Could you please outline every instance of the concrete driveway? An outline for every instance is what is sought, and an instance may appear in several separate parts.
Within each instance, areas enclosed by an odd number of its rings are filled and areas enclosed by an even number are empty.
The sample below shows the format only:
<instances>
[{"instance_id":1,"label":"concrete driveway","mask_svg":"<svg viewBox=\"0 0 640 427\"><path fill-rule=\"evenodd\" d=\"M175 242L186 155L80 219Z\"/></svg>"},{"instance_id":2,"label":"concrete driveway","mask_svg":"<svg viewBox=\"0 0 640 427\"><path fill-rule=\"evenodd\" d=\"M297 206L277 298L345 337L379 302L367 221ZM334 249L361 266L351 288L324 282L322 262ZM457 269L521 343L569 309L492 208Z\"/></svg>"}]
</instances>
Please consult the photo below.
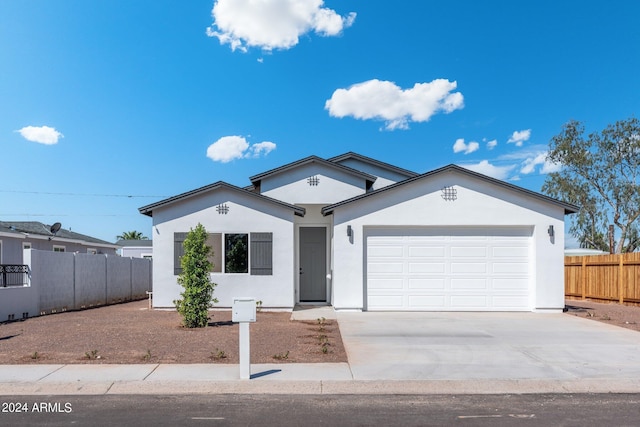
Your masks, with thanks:
<instances>
[{"instance_id":1,"label":"concrete driveway","mask_svg":"<svg viewBox=\"0 0 640 427\"><path fill-rule=\"evenodd\" d=\"M509 313L399 313L378 312L350 313L338 312L338 321L354 379L363 380L555 380L564 381L590 379L640 381L640 333L622 328L563 314Z\"/></svg>"}]
</instances>

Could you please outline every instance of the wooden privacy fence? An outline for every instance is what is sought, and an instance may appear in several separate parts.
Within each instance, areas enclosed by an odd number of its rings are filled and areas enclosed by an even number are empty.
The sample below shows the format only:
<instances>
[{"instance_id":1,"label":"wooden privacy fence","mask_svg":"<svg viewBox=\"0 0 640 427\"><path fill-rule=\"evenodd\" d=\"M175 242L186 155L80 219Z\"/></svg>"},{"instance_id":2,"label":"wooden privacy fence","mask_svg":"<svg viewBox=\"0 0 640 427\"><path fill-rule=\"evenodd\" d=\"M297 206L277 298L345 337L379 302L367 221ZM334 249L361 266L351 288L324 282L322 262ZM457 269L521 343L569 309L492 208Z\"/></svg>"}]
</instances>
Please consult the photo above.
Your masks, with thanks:
<instances>
[{"instance_id":1,"label":"wooden privacy fence","mask_svg":"<svg viewBox=\"0 0 640 427\"><path fill-rule=\"evenodd\" d=\"M628 253L622 254L587 256L565 256L565 296L586 299L614 301L622 304L626 303L636 305L640 304L640 253Z\"/></svg>"}]
</instances>

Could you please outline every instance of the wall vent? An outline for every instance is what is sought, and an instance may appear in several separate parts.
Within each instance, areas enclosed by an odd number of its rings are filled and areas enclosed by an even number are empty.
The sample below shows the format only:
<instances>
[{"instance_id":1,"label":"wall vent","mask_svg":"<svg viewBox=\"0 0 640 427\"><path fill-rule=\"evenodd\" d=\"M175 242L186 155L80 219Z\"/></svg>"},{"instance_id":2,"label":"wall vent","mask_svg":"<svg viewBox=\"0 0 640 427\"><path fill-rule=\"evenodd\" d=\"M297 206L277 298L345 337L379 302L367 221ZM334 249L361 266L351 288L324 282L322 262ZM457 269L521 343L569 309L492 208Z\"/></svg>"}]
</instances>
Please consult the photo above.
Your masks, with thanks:
<instances>
[{"instance_id":1,"label":"wall vent","mask_svg":"<svg viewBox=\"0 0 640 427\"><path fill-rule=\"evenodd\" d=\"M229 210L230 210L228 206L225 204L221 204L217 206L216 205L216 210L218 213L219 214L224 214L224 215L228 214Z\"/></svg>"},{"instance_id":2,"label":"wall vent","mask_svg":"<svg viewBox=\"0 0 640 427\"><path fill-rule=\"evenodd\" d=\"M445 187L441 190L442 192L441 197L446 201L453 201L457 200L457 190L453 187Z\"/></svg>"}]
</instances>

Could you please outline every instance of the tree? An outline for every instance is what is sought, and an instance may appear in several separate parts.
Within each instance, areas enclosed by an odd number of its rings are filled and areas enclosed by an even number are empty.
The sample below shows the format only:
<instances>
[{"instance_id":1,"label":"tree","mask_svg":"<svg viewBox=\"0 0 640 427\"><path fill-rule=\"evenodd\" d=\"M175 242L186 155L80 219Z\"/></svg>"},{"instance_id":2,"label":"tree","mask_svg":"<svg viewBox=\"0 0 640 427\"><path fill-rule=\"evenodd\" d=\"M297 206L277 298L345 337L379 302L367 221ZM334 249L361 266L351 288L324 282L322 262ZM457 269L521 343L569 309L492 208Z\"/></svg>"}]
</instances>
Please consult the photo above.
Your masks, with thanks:
<instances>
[{"instance_id":1,"label":"tree","mask_svg":"<svg viewBox=\"0 0 640 427\"><path fill-rule=\"evenodd\" d=\"M204 227L199 223L195 229L191 229L183 242L184 254L181 258L182 271L178 278L178 282L184 289L179 300L173 300L177 310L182 316L184 326L189 328L206 327L209 319L208 309L212 307L212 303L217 303L218 299L212 298L216 284L211 282L210 275L213 266L208 258L211 248L206 245L207 233Z\"/></svg>"},{"instance_id":2,"label":"tree","mask_svg":"<svg viewBox=\"0 0 640 427\"><path fill-rule=\"evenodd\" d=\"M140 232L133 230L135 231L128 231L124 232L120 235L119 235L115 237L119 240L147 240L149 239L145 236L144 236L142 232Z\"/></svg>"},{"instance_id":3,"label":"tree","mask_svg":"<svg viewBox=\"0 0 640 427\"><path fill-rule=\"evenodd\" d=\"M634 117L607 126L602 132L594 132L585 139L583 124L577 121L571 121L564 125L561 133L553 137L549 145L548 160L561 166L560 172L549 173L541 191L551 196L579 206L581 211L572 217L569 231L579 240L582 247L617 252L632 252L640 246L638 219L640 215L640 121ZM614 247L610 249L609 240L609 224L615 225Z\"/></svg>"}]
</instances>

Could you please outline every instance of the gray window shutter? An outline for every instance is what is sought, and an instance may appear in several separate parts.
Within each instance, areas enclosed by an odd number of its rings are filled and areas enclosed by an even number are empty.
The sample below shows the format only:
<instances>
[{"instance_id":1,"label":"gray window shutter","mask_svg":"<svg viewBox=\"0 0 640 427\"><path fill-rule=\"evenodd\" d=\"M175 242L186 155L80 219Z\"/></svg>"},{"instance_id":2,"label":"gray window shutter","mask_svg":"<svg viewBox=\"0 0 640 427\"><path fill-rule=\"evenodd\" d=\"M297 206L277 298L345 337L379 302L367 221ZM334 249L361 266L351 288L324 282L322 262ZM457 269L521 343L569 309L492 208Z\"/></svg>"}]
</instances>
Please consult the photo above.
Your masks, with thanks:
<instances>
[{"instance_id":1,"label":"gray window shutter","mask_svg":"<svg viewBox=\"0 0 640 427\"><path fill-rule=\"evenodd\" d=\"M223 253L222 244L222 233L208 233L208 235L206 243L211 249L208 259L213 265L212 272L217 273L221 273L223 264L222 257Z\"/></svg>"},{"instance_id":2,"label":"gray window shutter","mask_svg":"<svg viewBox=\"0 0 640 427\"><path fill-rule=\"evenodd\" d=\"M250 275L273 275L272 256L272 248L273 242L272 233L250 233Z\"/></svg>"},{"instance_id":3,"label":"gray window shutter","mask_svg":"<svg viewBox=\"0 0 640 427\"><path fill-rule=\"evenodd\" d=\"M181 258L184 254L184 250L183 243L186 238L187 234L186 232L175 232L174 235L174 275L178 275L182 273L181 262Z\"/></svg>"}]
</instances>

